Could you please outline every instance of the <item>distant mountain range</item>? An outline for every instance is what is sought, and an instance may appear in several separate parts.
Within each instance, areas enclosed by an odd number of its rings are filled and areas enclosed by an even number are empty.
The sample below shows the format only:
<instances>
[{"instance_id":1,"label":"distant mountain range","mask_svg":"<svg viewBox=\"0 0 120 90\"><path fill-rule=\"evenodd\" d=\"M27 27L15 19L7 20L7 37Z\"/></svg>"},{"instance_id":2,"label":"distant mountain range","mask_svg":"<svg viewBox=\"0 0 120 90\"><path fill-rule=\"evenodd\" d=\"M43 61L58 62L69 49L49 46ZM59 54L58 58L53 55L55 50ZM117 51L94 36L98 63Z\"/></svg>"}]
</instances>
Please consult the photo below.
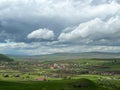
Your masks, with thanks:
<instances>
[{"instance_id":1,"label":"distant mountain range","mask_svg":"<svg viewBox=\"0 0 120 90\"><path fill-rule=\"evenodd\" d=\"M105 52L86 52L82 53L57 53L53 54L41 55L28 56L22 55L24 56L20 55L21 56L17 55L7 55L15 59L20 60L34 60L45 61L49 61L62 60L77 59L84 58L89 59L90 58L94 58L103 59L101 58L105 59L106 57L106 59L115 58L120 58L120 53L113 53L109 52L111 53Z\"/></svg>"}]
</instances>

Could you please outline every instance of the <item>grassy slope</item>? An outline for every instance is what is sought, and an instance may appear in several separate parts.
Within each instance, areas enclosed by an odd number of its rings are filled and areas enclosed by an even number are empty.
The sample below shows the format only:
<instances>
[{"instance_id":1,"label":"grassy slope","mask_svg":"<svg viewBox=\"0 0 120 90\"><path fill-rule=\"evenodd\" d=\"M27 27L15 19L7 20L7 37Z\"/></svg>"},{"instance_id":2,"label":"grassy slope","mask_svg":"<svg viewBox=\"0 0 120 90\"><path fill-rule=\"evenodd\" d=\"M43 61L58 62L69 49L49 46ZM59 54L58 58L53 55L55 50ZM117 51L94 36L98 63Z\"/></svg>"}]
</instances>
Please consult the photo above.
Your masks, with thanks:
<instances>
[{"instance_id":1,"label":"grassy slope","mask_svg":"<svg viewBox=\"0 0 120 90\"><path fill-rule=\"evenodd\" d=\"M105 90L107 89L98 87L84 88L73 88L70 83L73 82L77 81L75 80L60 80L58 81L52 81L40 82L36 82L30 81L32 82L28 81L30 82L26 81L28 82L10 82L0 81L0 90L9 90L7 89L12 90Z\"/></svg>"}]
</instances>

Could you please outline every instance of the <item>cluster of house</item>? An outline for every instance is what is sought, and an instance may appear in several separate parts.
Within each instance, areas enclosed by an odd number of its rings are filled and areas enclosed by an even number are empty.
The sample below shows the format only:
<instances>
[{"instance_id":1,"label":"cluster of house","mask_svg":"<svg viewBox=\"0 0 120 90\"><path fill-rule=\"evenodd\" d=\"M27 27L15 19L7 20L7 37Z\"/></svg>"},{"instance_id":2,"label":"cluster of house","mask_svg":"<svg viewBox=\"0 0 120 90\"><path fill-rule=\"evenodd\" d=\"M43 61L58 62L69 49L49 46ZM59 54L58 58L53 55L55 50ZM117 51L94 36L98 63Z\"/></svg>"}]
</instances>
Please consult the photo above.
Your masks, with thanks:
<instances>
[{"instance_id":1,"label":"cluster of house","mask_svg":"<svg viewBox=\"0 0 120 90\"><path fill-rule=\"evenodd\" d=\"M120 75L120 71L104 71L100 72L96 71L89 71L89 74L93 74L106 75Z\"/></svg>"},{"instance_id":2,"label":"cluster of house","mask_svg":"<svg viewBox=\"0 0 120 90\"><path fill-rule=\"evenodd\" d=\"M51 68L49 69L65 69L67 65L68 67L68 64L59 64L55 63L49 67Z\"/></svg>"},{"instance_id":3,"label":"cluster of house","mask_svg":"<svg viewBox=\"0 0 120 90\"><path fill-rule=\"evenodd\" d=\"M58 63L60 64L55 63L49 66L51 67L48 68L53 69L59 69L63 70L67 69L65 70L69 69L70 70L71 69L78 68L82 66L82 64L75 64L71 63L73 64L66 63L62 64L64 63Z\"/></svg>"}]
</instances>

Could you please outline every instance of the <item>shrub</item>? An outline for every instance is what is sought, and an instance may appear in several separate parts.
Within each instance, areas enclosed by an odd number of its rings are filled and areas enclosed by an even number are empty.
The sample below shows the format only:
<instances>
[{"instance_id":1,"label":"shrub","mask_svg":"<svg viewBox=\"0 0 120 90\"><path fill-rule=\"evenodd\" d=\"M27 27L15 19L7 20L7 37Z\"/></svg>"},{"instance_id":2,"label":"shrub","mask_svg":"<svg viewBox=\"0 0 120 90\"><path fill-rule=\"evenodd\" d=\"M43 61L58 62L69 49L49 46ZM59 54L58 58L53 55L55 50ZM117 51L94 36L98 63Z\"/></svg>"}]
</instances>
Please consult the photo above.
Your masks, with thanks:
<instances>
[{"instance_id":1,"label":"shrub","mask_svg":"<svg viewBox=\"0 0 120 90\"><path fill-rule=\"evenodd\" d=\"M72 83L72 86L75 88L82 88L95 87L96 86L94 82L88 79L83 78L78 80L77 81Z\"/></svg>"},{"instance_id":2,"label":"shrub","mask_svg":"<svg viewBox=\"0 0 120 90\"><path fill-rule=\"evenodd\" d=\"M15 74L14 77L20 77L20 75L19 74Z\"/></svg>"},{"instance_id":3,"label":"shrub","mask_svg":"<svg viewBox=\"0 0 120 90\"><path fill-rule=\"evenodd\" d=\"M9 75L7 74L3 74L3 77L9 77Z\"/></svg>"}]
</instances>

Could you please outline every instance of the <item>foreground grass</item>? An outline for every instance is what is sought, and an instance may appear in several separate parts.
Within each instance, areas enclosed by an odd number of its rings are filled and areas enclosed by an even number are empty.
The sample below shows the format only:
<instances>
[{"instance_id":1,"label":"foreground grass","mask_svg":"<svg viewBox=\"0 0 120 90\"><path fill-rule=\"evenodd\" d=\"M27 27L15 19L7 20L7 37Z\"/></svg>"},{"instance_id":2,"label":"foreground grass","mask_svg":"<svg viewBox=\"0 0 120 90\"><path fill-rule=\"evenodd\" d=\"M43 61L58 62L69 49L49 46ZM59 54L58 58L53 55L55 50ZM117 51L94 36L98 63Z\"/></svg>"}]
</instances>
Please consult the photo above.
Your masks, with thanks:
<instances>
[{"instance_id":1,"label":"foreground grass","mask_svg":"<svg viewBox=\"0 0 120 90\"><path fill-rule=\"evenodd\" d=\"M113 90L111 89L110 89L106 88L108 89L101 87L96 86L90 87L92 86L88 87L73 87L73 84L78 84L78 81L80 80L56 80L54 81L40 81L42 82L38 81L40 82L36 81L25 81L27 82L23 81L25 82L19 82L21 81L17 82L18 81L14 82L4 81L0 81L0 90Z\"/></svg>"},{"instance_id":2,"label":"foreground grass","mask_svg":"<svg viewBox=\"0 0 120 90\"><path fill-rule=\"evenodd\" d=\"M120 88L118 88L120 84L120 81L116 79L114 80L110 79L110 76L106 76L94 75L77 75L79 76L71 77L73 78L68 80L64 79L59 79L61 80L53 79L48 79L48 81L22 81L18 79L19 80L14 79L16 80L12 79L14 80L8 79L4 79L2 78L0 82L0 90L120 90ZM101 77L104 79L104 80L100 82L97 81L99 81L98 78ZM79 87L79 85L85 85L88 84L88 86L83 87ZM90 80L90 82L88 81L86 81L88 82L84 81L84 79ZM115 76L114 77L115 79ZM116 77L117 79L117 76Z\"/></svg>"}]
</instances>

